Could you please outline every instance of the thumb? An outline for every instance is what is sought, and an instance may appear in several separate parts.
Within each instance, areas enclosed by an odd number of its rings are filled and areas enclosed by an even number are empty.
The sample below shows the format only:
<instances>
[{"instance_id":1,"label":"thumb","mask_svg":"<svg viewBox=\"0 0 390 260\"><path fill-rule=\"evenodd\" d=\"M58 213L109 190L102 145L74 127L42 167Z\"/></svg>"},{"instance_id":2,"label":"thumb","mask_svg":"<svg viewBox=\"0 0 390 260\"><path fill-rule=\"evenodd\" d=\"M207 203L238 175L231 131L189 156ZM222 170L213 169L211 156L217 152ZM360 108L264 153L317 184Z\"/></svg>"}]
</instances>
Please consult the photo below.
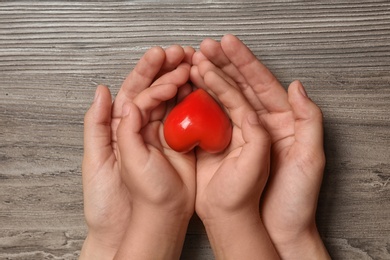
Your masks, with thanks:
<instances>
[{"instance_id":1,"label":"thumb","mask_svg":"<svg viewBox=\"0 0 390 260\"><path fill-rule=\"evenodd\" d=\"M127 165L128 161L133 165L135 165L143 167L145 164L148 157L149 152L146 146L142 136L140 132L142 128L142 118L141 113L137 106L133 102L128 102L123 105L122 110L122 117L117 130L117 143L119 150L120 165Z\"/></svg>"},{"instance_id":2,"label":"thumb","mask_svg":"<svg viewBox=\"0 0 390 260\"><path fill-rule=\"evenodd\" d=\"M249 175L253 173L253 177L257 179L268 178L268 174L270 159L270 152L271 142L269 134L265 130L261 124L257 115L253 110L243 119L242 128L242 132L245 143L240 154L239 158L237 163L239 168ZM263 174L263 170L267 170L266 174Z\"/></svg>"},{"instance_id":3,"label":"thumb","mask_svg":"<svg viewBox=\"0 0 390 260\"><path fill-rule=\"evenodd\" d=\"M96 162L102 161L106 159L108 154L112 153L111 138L111 109L112 103L111 94L109 90L106 86L98 86L95 93L95 97L93 102L91 106L85 115L84 120L84 158Z\"/></svg>"},{"instance_id":4,"label":"thumb","mask_svg":"<svg viewBox=\"0 0 390 260\"><path fill-rule=\"evenodd\" d=\"M295 120L295 137L297 142L303 145L308 148L310 147L313 149L323 149L323 120L322 113L319 107L308 97L304 88L300 81L295 81L290 84L288 91L288 100L292 108Z\"/></svg>"}]
</instances>

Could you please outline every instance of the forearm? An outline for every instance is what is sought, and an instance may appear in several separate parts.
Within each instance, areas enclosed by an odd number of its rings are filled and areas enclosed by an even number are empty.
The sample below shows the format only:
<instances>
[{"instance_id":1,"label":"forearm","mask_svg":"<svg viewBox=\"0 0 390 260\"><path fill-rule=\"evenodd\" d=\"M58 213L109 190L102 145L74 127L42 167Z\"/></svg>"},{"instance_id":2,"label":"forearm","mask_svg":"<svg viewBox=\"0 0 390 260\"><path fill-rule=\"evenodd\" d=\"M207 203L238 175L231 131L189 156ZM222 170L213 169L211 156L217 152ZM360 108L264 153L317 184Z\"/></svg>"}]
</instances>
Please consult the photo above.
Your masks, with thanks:
<instances>
[{"instance_id":1,"label":"forearm","mask_svg":"<svg viewBox=\"0 0 390 260\"><path fill-rule=\"evenodd\" d=\"M153 260L164 259L179 259L184 241L187 228L190 217L185 214L176 214L172 215L166 212L160 212L151 210L143 211L134 210L131 221L128 227L127 232L119 250L114 259L120 260L123 259L149 259Z\"/></svg>"},{"instance_id":2,"label":"forearm","mask_svg":"<svg viewBox=\"0 0 390 260\"><path fill-rule=\"evenodd\" d=\"M259 255L263 259L280 259L265 229L258 213L254 212L249 213L241 212L223 218L203 221L212 247L216 258L225 260L234 259L259 259Z\"/></svg>"}]
</instances>

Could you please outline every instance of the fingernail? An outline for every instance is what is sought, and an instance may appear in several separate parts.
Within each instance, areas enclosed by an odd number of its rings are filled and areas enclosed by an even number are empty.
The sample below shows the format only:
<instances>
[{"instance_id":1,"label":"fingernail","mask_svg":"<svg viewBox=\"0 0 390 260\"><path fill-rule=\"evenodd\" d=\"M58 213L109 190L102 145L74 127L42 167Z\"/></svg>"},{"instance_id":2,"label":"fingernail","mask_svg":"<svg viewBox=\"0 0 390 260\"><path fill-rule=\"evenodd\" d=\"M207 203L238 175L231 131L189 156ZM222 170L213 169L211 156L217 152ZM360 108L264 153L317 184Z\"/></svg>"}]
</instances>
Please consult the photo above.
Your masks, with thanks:
<instances>
[{"instance_id":1,"label":"fingernail","mask_svg":"<svg viewBox=\"0 0 390 260\"><path fill-rule=\"evenodd\" d=\"M248 122L252 125L259 125L259 120L257 114L255 112L251 112L248 116L247 121L248 119Z\"/></svg>"},{"instance_id":2,"label":"fingernail","mask_svg":"<svg viewBox=\"0 0 390 260\"><path fill-rule=\"evenodd\" d=\"M308 97L307 93L304 88L301 82L299 82L299 90L303 96L307 98Z\"/></svg>"},{"instance_id":3,"label":"fingernail","mask_svg":"<svg viewBox=\"0 0 390 260\"><path fill-rule=\"evenodd\" d=\"M124 104L122 108L122 117L125 117L129 115L130 113L130 106L128 104Z\"/></svg>"}]
</instances>

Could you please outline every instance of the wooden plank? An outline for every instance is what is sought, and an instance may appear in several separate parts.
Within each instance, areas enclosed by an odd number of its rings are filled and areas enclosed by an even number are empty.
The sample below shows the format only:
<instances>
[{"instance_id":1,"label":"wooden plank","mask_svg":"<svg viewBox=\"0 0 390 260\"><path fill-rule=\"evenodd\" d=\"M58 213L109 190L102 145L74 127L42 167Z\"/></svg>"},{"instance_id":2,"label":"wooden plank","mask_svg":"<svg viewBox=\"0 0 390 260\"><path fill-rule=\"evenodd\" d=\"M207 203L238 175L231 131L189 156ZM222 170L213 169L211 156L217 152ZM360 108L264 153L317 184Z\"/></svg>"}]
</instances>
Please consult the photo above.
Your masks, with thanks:
<instances>
[{"instance_id":1,"label":"wooden plank","mask_svg":"<svg viewBox=\"0 0 390 260\"><path fill-rule=\"evenodd\" d=\"M390 241L390 171L390 3L386 1L359 1L315 2L287 1L240 1L133 2L9 1L0 3L0 259L76 259L87 231L83 220L81 174L83 116L93 97L94 89L99 82L109 85L114 95L118 90L123 79L147 49L156 45L165 47L174 44L197 46L206 37L219 38L226 33L237 34L275 74L286 88L292 80L300 79L306 87L311 98L318 103L324 112L327 165L318 208L318 226L333 259L390 259ZM183 253L182 259L213 259L211 248L199 219L194 218L190 225Z\"/></svg>"}]
</instances>

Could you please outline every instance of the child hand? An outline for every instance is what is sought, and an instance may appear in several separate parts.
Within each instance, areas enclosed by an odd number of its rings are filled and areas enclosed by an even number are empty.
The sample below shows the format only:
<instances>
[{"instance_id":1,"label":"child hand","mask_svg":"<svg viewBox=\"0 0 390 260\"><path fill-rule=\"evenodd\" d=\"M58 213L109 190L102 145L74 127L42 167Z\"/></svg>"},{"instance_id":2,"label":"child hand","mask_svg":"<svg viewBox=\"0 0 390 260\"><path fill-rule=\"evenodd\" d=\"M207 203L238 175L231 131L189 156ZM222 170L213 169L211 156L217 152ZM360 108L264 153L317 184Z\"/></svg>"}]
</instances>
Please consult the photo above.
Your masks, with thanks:
<instances>
[{"instance_id":1,"label":"child hand","mask_svg":"<svg viewBox=\"0 0 390 260\"><path fill-rule=\"evenodd\" d=\"M132 196L133 210L143 207L173 211L177 207L182 212L182 206L187 207L190 216L193 212L195 172L195 158L193 153L180 154L172 150L165 142L163 132L163 121L168 111L167 102L175 97L179 88L187 82L185 79L179 85L162 82L171 82L182 75L189 75L190 65L183 63L171 72L166 74L157 80L148 88L144 90L134 98L132 102L125 103L122 110L122 117L117 130L118 155L122 177ZM183 192L189 191L192 198L188 200L186 196L177 196Z\"/></svg>"},{"instance_id":2,"label":"child hand","mask_svg":"<svg viewBox=\"0 0 390 260\"><path fill-rule=\"evenodd\" d=\"M226 109L232 121L233 126L232 139L230 144L225 151L217 154L211 154L198 149L196 153L197 157L197 178L196 211L203 222L217 259L258 259L259 253L266 259L278 259L278 256L261 221L258 208L261 195L269 174L270 152L270 141L269 136L260 123L255 112L240 91L229 83L218 69L212 69L208 68L201 74L205 83L203 87L214 94Z\"/></svg>"},{"instance_id":3,"label":"child hand","mask_svg":"<svg viewBox=\"0 0 390 260\"><path fill-rule=\"evenodd\" d=\"M179 259L188 223L194 211L195 195L195 157L193 152L180 154L169 148L165 141L163 133L163 121L169 110L174 104L174 100L179 88L191 88L186 84L189 78L190 64L182 63L175 69L162 75L153 82L150 87L143 90L130 102L126 102L123 106L121 119L117 129L117 140L119 165L122 178L132 198L132 213L125 237L115 259L128 259L129 257L137 259Z\"/></svg>"}]
</instances>

